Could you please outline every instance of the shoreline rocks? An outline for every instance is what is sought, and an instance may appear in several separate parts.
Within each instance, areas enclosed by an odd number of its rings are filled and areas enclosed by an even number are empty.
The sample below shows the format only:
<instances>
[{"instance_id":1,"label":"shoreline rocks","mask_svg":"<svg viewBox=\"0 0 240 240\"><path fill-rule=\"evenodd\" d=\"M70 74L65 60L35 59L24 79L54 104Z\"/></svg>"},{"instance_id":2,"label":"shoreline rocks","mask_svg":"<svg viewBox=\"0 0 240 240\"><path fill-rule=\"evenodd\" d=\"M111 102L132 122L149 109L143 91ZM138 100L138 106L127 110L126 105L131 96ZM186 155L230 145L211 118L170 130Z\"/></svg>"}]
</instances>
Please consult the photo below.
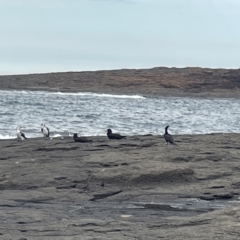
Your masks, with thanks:
<instances>
[{"instance_id":1,"label":"shoreline rocks","mask_svg":"<svg viewBox=\"0 0 240 240\"><path fill-rule=\"evenodd\" d=\"M200 135L176 135L175 138L178 142L178 146L172 145L165 145L163 135L132 136L119 140L111 140L105 136L89 137L92 142L82 143L73 141L73 137L55 138L51 141L41 138L27 139L20 143L16 139L6 140L0 140L2 152L0 159L0 182L1 198L0 209L2 224L0 233L4 239L10 238L15 239L25 238L30 239L154 239L161 237L168 239L194 239L197 235L197 239L210 239L224 237L228 239L237 239L240 233L237 223L240 216L239 196L240 192L239 183L240 158L239 151L239 144L240 134L235 133L227 134L218 134Z\"/></svg>"}]
</instances>

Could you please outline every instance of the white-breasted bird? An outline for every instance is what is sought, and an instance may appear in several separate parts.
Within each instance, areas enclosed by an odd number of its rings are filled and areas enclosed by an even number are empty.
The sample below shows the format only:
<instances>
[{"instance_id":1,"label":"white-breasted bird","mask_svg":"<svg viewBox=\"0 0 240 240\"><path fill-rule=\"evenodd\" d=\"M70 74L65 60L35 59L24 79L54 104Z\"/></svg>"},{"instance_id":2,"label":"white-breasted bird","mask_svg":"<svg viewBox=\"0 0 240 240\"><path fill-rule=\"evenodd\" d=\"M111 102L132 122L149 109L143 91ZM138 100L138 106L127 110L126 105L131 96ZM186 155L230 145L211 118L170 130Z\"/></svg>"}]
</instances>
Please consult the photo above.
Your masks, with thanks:
<instances>
[{"instance_id":1,"label":"white-breasted bird","mask_svg":"<svg viewBox=\"0 0 240 240\"><path fill-rule=\"evenodd\" d=\"M48 129L45 125L46 124L41 124L41 131L44 137L49 137L50 135L49 127Z\"/></svg>"},{"instance_id":2,"label":"white-breasted bird","mask_svg":"<svg viewBox=\"0 0 240 240\"><path fill-rule=\"evenodd\" d=\"M21 132L21 130L22 126L19 126L16 131L16 133L18 141L21 141L19 140L23 141L24 139L28 139L27 138L23 132Z\"/></svg>"}]
</instances>

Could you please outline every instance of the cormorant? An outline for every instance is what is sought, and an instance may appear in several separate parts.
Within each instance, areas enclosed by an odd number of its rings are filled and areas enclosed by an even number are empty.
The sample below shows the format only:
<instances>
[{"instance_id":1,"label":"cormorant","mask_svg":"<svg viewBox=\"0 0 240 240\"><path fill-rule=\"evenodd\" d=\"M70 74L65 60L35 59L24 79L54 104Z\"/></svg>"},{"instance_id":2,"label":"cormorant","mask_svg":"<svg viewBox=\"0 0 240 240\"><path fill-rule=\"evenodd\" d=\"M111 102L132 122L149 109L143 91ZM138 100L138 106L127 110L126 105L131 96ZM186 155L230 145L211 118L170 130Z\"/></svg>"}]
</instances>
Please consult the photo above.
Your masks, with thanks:
<instances>
[{"instance_id":1,"label":"cormorant","mask_svg":"<svg viewBox=\"0 0 240 240\"><path fill-rule=\"evenodd\" d=\"M16 131L16 134L19 142L20 140L23 141L24 139L28 139L27 138L24 133L20 131L22 127L20 126L19 126Z\"/></svg>"},{"instance_id":2,"label":"cormorant","mask_svg":"<svg viewBox=\"0 0 240 240\"><path fill-rule=\"evenodd\" d=\"M41 124L41 132L42 132L44 137L49 137L50 135L49 127L48 129L45 125L46 124Z\"/></svg>"},{"instance_id":3,"label":"cormorant","mask_svg":"<svg viewBox=\"0 0 240 240\"><path fill-rule=\"evenodd\" d=\"M117 133L112 133L112 130L111 129L107 129L107 135L109 139L121 139L126 137L127 136L123 136Z\"/></svg>"},{"instance_id":4,"label":"cormorant","mask_svg":"<svg viewBox=\"0 0 240 240\"><path fill-rule=\"evenodd\" d=\"M171 144L177 145L174 141L174 139L172 135L168 133L168 130L169 126L166 126L165 129L164 140L165 138L166 144L170 143Z\"/></svg>"},{"instance_id":5,"label":"cormorant","mask_svg":"<svg viewBox=\"0 0 240 240\"><path fill-rule=\"evenodd\" d=\"M74 133L73 138L75 142L80 142L84 143L88 142L92 142L92 140L90 140L84 137L78 137L77 134L78 133Z\"/></svg>"}]
</instances>

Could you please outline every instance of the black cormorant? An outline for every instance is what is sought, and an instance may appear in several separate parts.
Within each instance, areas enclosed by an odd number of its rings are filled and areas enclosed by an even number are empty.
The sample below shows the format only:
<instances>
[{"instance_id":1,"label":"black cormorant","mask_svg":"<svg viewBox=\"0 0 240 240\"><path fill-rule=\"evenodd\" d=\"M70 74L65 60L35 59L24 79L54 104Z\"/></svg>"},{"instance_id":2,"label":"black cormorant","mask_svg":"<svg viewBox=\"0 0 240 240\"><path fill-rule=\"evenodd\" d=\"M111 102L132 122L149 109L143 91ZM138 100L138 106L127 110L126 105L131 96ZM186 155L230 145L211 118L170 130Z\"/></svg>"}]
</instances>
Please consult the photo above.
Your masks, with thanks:
<instances>
[{"instance_id":1,"label":"black cormorant","mask_svg":"<svg viewBox=\"0 0 240 240\"><path fill-rule=\"evenodd\" d=\"M84 143L88 142L92 142L92 140L90 140L84 137L78 137L77 133L74 133L73 138L75 142L80 142Z\"/></svg>"},{"instance_id":2,"label":"black cormorant","mask_svg":"<svg viewBox=\"0 0 240 240\"><path fill-rule=\"evenodd\" d=\"M174 139L172 135L168 133L168 130L169 126L166 126L165 129L164 140L165 138L166 144L170 143L171 144L177 145L174 141Z\"/></svg>"},{"instance_id":3,"label":"black cormorant","mask_svg":"<svg viewBox=\"0 0 240 240\"><path fill-rule=\"evenodd\" d=\"M121 139L126 137L127 136L123 136L117 133L112 133L112 130L111 129L107 129L107 135L109 139Z\"/></svg>"}]
</instances>

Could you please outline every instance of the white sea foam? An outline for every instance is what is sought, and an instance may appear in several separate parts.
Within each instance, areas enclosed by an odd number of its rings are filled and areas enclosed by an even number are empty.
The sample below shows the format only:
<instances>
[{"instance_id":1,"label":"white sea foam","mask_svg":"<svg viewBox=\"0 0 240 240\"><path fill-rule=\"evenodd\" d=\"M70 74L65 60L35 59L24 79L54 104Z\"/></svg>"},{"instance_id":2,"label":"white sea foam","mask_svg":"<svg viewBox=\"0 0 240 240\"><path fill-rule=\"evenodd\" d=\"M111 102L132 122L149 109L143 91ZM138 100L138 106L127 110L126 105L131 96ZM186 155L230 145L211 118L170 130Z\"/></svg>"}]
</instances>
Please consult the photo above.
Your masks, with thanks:
<instances>
[{"instance_id":1,"label":"white sea foam","mask_svg":"<svg viewBox=\"0 0 240 240\"><path fill-rule=\"evenodd\" d=\"M51 137L53 138L62 137L62 135L60 134L55 134Z\"/></svg>"},{"instance_id":2,"label":"white sea foam","mask_svg":"<svg viewBox=\"0 0 240 240\"><path fill-rule=\"evenodd\" d=\"M15 139L16 137L17 136L7 135L9 134L5 135L0 134L0 139Z\"/></svg>"},{"instance_id":3,"label":"white sea foam","mask_svg":"<svg viewBox=\"0 0 240 240\"><path fill-rule=\"evenodd\" d=\"M103 94L87 92L70 93L64 92L52 92L53 95L57 95L74 96L86 96L91 97L108 98L126 98L139 99L143 99L146 98L140 95L126 95L110 94Z\"/></svg>"},{"instance_id":4,"label":"white sea foam","mask_svg":"<svg viewBox=\"0 0 240 240\"><path fill-rule=\"evenodd\" d=\"M4 92L9 92L9 96L11 94L18 94L37 95L45 95L53 94L51 95L69 96L83 96L90 97L109 98L124 98L141 99L145 99L145 97L140 95L130 95L112 94L97 93L89 92L58 92L40 91L24 91L26 90L18 91L9 91L4 90Z\"/></svg>"}]
</instances>

